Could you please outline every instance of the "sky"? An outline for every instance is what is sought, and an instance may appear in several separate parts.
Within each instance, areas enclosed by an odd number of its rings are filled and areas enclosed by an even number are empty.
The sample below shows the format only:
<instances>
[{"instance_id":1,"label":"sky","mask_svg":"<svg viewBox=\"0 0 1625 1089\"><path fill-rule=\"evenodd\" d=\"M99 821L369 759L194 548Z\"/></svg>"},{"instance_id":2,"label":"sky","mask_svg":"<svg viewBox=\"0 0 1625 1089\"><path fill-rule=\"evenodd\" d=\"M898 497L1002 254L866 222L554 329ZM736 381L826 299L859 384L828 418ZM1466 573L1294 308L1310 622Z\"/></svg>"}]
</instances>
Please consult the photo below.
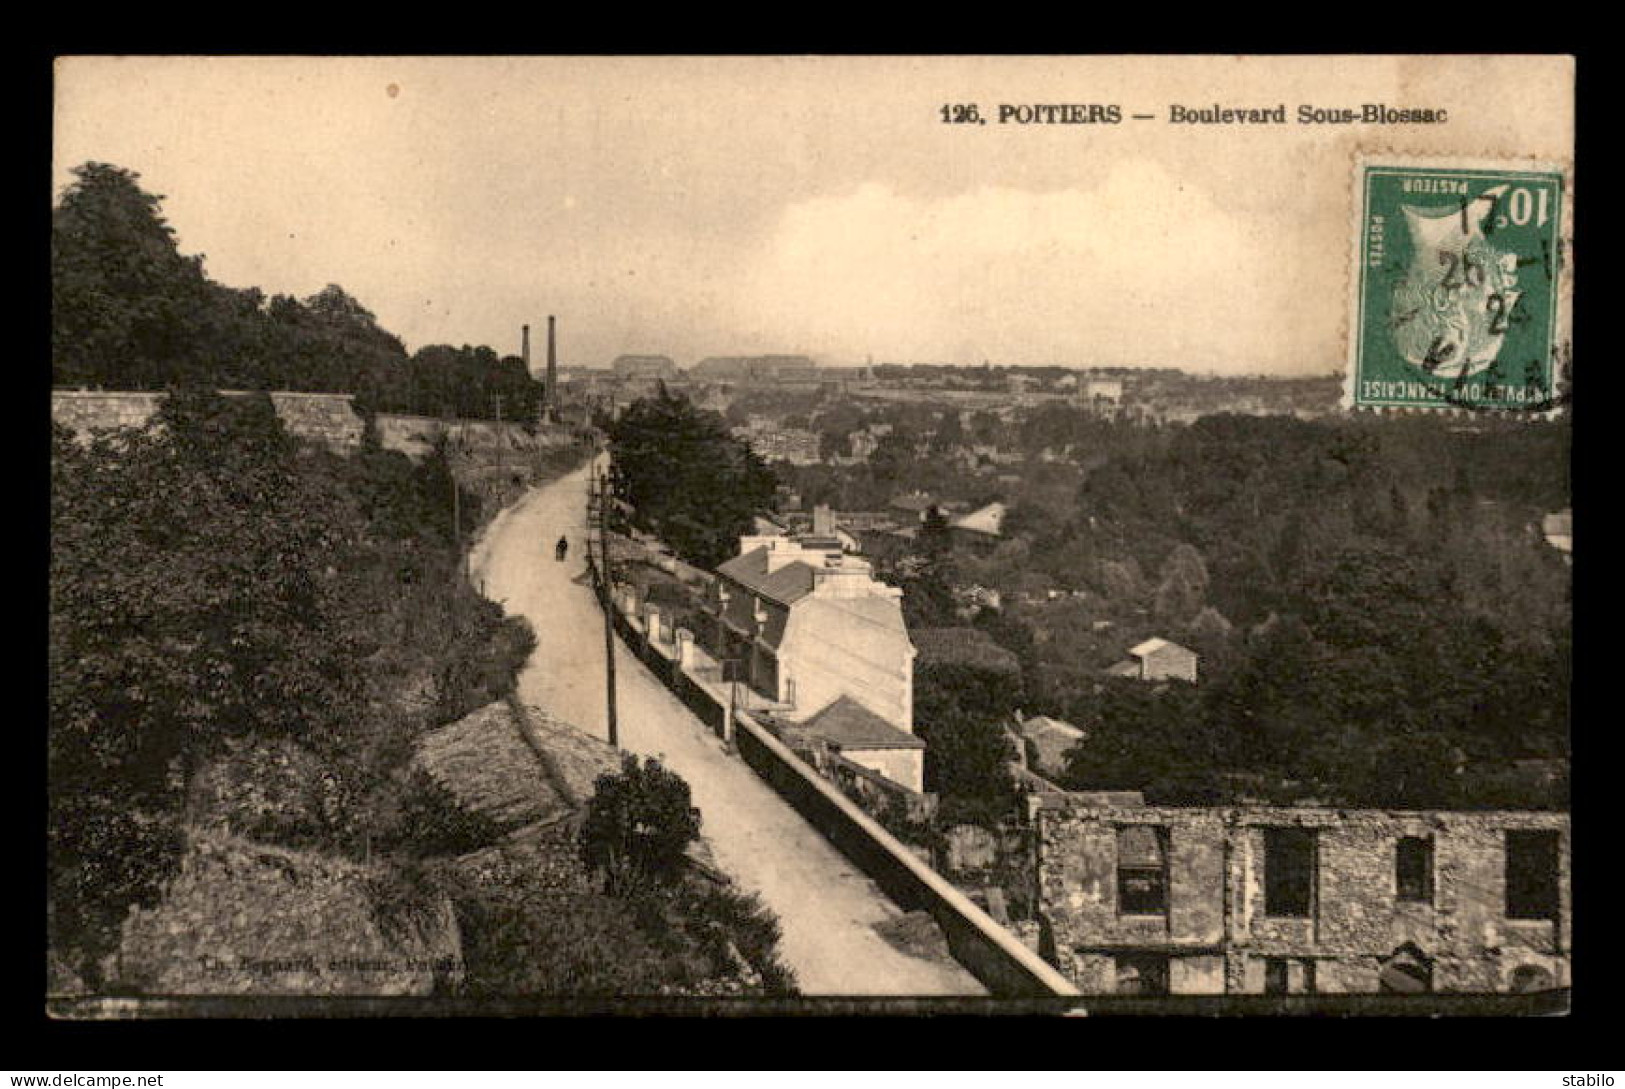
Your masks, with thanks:
<instances>
[{"instance_id":1,"label":"sky","mask_svg":"<svg viewBox=\"0 0 1625 1089\"><path fill-rule=\"evenodd\" d=\"M1353 163L1356 152L1573 158L1573 64L1565 58L1086 57L918 58L342 58L72 57L57 62L52 200L87 160L133 169L162 205L184 253L202 254L215 281L304 297L337 282L408 344L484 344L515 355L528 322L538 364L548 314L557 315L561 364L605 367L619 353L666 354L685 367L708 355L804 353L829 366L875 362L1090 366L1169 366L1221 374L1327 374L1344 366L1350 274ZM1367 104L1449 109L1447 125L1297 125L1297 107ZM999 105L1118 104L1118 124L999 124ZM1169 122L1169 106L1287 106L1286 126L1186 125ZM987 125L944 124L942 106L976 102Z\"/></svg>"}]
</instances>

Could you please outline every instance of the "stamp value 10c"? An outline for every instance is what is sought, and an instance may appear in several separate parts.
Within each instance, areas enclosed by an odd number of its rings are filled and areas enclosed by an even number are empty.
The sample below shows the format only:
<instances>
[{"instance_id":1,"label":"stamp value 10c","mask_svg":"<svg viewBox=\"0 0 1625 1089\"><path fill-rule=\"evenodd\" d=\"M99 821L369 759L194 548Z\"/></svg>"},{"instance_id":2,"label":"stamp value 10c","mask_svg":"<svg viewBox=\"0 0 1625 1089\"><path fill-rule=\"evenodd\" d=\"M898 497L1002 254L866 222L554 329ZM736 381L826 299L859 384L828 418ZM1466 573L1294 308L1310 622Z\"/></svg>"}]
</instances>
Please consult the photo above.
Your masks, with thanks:
<instances>
[{"instance_id":1,"label":"stamp value 10c","mask_svg":"<svg viewBox=\"0 0 1625 1089\"><path fill-rule=\"evenodd\" d=\"M1361 159L1357 164L1356 223L1348 397L1350 407L1459 409L1548 413L1566 398L1565 349L1561 340L1564 309L1566 187L1564 170L1556 166Z\"/></svg>"}]
</instances>

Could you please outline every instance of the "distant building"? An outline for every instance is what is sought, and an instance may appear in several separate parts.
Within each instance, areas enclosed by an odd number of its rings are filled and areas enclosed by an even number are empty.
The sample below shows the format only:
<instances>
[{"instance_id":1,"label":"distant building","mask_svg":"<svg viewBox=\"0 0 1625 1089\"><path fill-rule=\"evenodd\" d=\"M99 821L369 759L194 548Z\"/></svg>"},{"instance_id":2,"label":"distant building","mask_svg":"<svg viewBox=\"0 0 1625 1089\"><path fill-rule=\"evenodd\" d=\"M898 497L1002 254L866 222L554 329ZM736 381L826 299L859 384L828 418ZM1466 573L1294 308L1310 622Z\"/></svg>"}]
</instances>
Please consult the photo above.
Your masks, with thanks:
<instances>
[{"instance_id":1,"label":"distant building","mask_svg":"<svg viewBox=\"0 0 1625 1089\"><path fill-rule=\"evenodd\" d=\"M848 444L852 459L857 462L866 462L879 445L879 437L868 431L852 432L848 437Z\"/></svg>"},{"instance_id":2,"label":"distant building","mask_svg":"<svg viewBox=\"0 0 1625 1089\"><path fill-rule=\"evenodd\" d=\"M1080 384L1078 391L1078 398L1085 405L1117 406L1122 403L1124 395L1124 382L1120 379L1109 379L1091 378Z\"/></svg>"},{"instance_id":3,"label":"distant building","mask_svg":"<svg viewBox=\"0 0 1625 1089\"><path fill-rule=\"evenodd\" d=\"M740 383L767 383L793 381L820 381L821 375L811 357L799 355L763 355L750 356L708 357L699 361L688 372L688 377L699 380Z\"/></svg>"},{"instance_id":4,"label":"distant building","mask_svg":"<svg viewBox=\"0 0 1625 1089\"><path fill-rule=\"evenodd\" d=\"M787 519L790 525L804 536L804 543L824 545L831 540L837 543L844 553L854 554L862 552L862 543L855 533L842 524L845 516L836 513L826 504L817 504L810 515L800 514Z\"/></svg>"},{"instance_id":5,"label":"distant building","mask_svg":"<svg viewBox=\"0 0 1625 1089\"><path fill-rule=\"evenodd\" d=\"M1545 515L1542 521L1542 533L1547 544L1569 557L1572 552L1573 531L1571 509Z\"/></svg>"},{"instance_id":6,"label":"distant building","mask_svg":"<svg viewBox=\"0 0 1625 1089\"><path fill-rule=\"evenodd\" d=\"M812 730L814 717L843 698L899 734L913 736L913 670L915 651L902 617L901 590L876 581L867 561L844 553L826 507L816 512L813 532L798 537L752 536L740 539L740 554L717 568L716 595L710 606L720 631L721 657L740 662L739 679L777 706L778 717ZM835 733L861 719L871 742L879 736L869 719L846 708L823 721ZM879 764L910 764L916 757L865 757L883 774L891 774ZM890 750L913 752L916 745L905 737L892 736ZM903 784L919 792L918 779ZM839 748L842 737L828 738Z\"/></svg>"},{"instance_id":7,"label":"distant building","mask_svg":"<svg viewBox=\"0 0 1625 1089\"><path fill-rule=\"evenodd\" d=\"M1046 775L1056 775L1065 769L1067 753L1088 737L1087 732L1070 723L1044 715L1025 717L1018 711L1015 716L1015 732L1021 740L1031 742L1036 752L1037 771Z\"/></svg>"},{"instance_id":8,"label":"distant building","mask_svg":"<svg viewBox=\"0 0 1625 1089\"><path fill-rule=\"evenodd\" d=\"M1194 651L1161 638L1151 638L1129 649L1130 658L1111 666L1107 671L1110 675L1147 681L1157 681L1173 679L1196 683L1199 657Z\"/></svg>"},{"instance_id":9,"label":"distant building","mask_svg":"<svg viewBox=\"0 0 1625 1089\"><path fill-rule=\"evenodd\" d=\"M818 433L805 429L781 427L769 421L754 420L751 425L732 429L732 434L748 445L759 456L768 461L784 460L796 465L817 464L820 460L820 439Z\"/></svg>"},{"instance_id":10,"label":"distant building","mask_svg":"<svg viewBox=\"0 0 1625 1089\"><path fill-rule=\"evenodd\" d=\"M1568 814L1530 811L1401 811L1296 807L1188 808L1102 805L1100 799L1050 792L1028 796L1038 860L1039 913L1053 946L1052 961L1085 993L1167 994L1511 992L1564 988L1570 984L1571 910Z\"/></svg>"},{"instance_id":11,"label":"distant building","mask_svg":"<svg viewBox=\"0 0 1625 1089\"><path fill-rule=\"evenodd\" d=\"M624 379L634 378L645 379L676 379L679 374L677 366L671 358L661 355L620 355L612 362L611 369L617 377Z\"/></svg>"},{"instance_id":12,"label":"distant building","mask_svg":"<svg viewBox=\"0 0 1625 1089\"><path fill-rule=\"evenodd\" d=\"M1002 537L1002 527L1007 508L1003 502L992 502L970 512L954 518L949 522L949 529L955 533L985 540L996 540Z\"/></svg>"}]
</instances>

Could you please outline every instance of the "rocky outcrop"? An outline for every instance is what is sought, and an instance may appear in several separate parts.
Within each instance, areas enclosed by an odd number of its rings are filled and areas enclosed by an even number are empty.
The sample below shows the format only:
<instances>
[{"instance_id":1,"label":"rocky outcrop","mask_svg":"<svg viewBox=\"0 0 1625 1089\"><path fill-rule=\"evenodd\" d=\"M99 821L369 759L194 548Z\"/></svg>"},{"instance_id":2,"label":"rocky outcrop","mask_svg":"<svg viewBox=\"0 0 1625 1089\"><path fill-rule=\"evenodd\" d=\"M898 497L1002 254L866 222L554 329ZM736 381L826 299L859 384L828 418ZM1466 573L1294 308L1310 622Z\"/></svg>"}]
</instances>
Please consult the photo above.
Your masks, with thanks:
<instances>
[{"instance_id":1,"label":"rocky outcrop","mask_svg":"<svg viewBox=\"0 0 1625 1089\"><path fill-rule=\"evenodd\" d=\"M381 867L332 856L268 846L221 831L194 832L178 873L155 908L134 910L125 923L116 969L120 987L151 995L425 995L456 986L462 974L460 940L451 903L442 893L401 889L398 876Z\"/></svg>"}]
</instances>

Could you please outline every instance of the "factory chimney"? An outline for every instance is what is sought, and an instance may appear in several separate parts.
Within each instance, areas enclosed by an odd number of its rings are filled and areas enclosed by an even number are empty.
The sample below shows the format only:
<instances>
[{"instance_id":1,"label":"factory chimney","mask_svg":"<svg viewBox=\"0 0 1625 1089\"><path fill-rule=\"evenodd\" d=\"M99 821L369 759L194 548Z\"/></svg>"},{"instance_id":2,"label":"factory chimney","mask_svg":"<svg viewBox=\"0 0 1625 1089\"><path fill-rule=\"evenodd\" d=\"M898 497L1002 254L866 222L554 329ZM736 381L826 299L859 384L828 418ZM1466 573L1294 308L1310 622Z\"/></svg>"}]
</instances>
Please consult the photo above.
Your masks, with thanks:
<instances>
[{"instance_id":1,"label":"factory chimney","mask_svg":"<svg viewBox=\"0 0 1625 1089\"><path fill-rule=\"evenodd\" d=\"M556 384L557 380L555 318L552 314L548 316L547 351L547 365L543 395L543 405L542 410L544 422L557 422L557 393Z\"/></svg>"},{"instance_id":2,"label":"factory chimney","mask_svg":"<svg viewBox=\"0 0 1625 1089\"><path fill-rule=\"evenodd\" d=\"M522 346L521 355L527 375L530 373L530 331L528 323L522 326Z\"/></svg>"}]
</instances>

